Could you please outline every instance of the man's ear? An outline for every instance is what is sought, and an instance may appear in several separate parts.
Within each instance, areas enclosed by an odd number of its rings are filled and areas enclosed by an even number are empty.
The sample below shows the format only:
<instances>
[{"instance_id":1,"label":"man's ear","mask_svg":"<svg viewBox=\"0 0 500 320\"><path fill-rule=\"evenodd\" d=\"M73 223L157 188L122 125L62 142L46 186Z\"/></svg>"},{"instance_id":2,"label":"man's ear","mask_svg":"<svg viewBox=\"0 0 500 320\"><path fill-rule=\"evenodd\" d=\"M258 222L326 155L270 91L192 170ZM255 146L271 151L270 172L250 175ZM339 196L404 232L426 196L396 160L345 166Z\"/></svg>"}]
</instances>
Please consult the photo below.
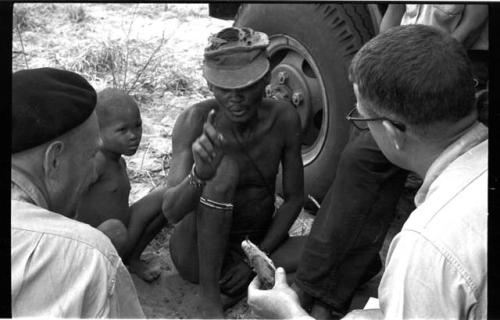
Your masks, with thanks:
<instances>
[{"instance_id":1,"label":"man's ear","mask_svg":"<svg viewBox=\"0 0 500 320\"><path fill-rule=\"evenodd\" d=\"M43 163L44 173L47 178L53 178L56 173L60 167L61 162L61 158L64 148L64 142L60 141L54 141L49 144L45 151Z\"/></svg>"},{"instance_id":2,"label":"man's ear","mask_svg":"<svg viewBox=\"0 0 500 320\"><path fill-rule=\"evenodd\" d=\"M384 120L383 119L382 124L383 126L386 130L388 137L390 141L393 145L396 150L401 151L405 147L406 141L406 137L405 133L395 126L390 121Z\"/></svg>"}]
</instances>

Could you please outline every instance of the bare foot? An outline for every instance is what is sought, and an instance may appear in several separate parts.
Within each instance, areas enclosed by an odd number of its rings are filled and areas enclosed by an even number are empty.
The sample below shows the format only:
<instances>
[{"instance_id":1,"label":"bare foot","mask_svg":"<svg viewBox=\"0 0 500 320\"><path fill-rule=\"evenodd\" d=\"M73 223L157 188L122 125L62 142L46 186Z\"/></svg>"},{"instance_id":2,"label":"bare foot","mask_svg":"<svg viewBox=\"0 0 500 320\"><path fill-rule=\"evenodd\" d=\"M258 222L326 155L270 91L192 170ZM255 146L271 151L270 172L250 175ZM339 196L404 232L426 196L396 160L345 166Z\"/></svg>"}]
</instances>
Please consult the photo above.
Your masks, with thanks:
<instances>
[{"instance_id":1,"label":"bare foot","mask_svg":"<svg viewBox=\"0 0 500 320\"><path fill-rule=\"evenodd\" d=\"M145 262L139 259L131 259L129 262L129 269L131 273L135 273L139 277L145 281L151 282L159 277L161 273L161 267L160 262L158 258Z\"/></svg>"}]
</instances>

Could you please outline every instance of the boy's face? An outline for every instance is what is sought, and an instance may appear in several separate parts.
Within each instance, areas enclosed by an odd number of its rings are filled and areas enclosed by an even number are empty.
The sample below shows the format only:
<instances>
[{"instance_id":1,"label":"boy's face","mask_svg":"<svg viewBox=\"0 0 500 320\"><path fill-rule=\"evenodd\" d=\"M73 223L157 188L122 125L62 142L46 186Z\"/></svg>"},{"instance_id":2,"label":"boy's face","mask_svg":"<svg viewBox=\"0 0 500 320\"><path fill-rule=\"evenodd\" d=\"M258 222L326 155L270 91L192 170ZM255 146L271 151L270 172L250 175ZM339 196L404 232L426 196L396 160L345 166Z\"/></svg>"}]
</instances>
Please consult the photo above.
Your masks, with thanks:
<instances>
[{"instance_id":1,"label":"boy's face","mask_svg":"<svg viewBox=\"0 0 500 320\"><path fill-rule=\"evenodd\" d=\"M113 108L105 118L100 120L100 128L103 144L102 149L113 152L117 154L129 156L135 154L140 143L142 135L142 122L139 110L136 104L132 101L118 108Z\"/></svg>"},{"instance_id":2,"label":"boy's face","mask_svg":"<svg viewBox=\"0 0 500 320\"><path fill-rule=\"evenodd\" d=\"M211 85L210 87L216 99L219 103L222 111L229 119L235 122L243 123L248 121L256 115L257 109L263 98L266 82L261 80L247 87L239 89L225 89Z\"/></svg>"}]
</instances>

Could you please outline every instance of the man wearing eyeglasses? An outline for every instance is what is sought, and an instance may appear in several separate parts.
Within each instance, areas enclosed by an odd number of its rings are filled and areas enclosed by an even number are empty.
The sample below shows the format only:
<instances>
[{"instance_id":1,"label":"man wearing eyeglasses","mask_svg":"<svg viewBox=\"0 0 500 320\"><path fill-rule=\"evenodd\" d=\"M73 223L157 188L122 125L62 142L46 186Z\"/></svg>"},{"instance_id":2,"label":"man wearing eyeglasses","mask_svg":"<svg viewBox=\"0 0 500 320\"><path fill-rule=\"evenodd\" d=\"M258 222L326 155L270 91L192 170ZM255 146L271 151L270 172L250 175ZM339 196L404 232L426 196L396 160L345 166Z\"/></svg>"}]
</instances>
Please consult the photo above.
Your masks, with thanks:
<instances>
[{"instance_id":1,"label":"man wearing eyeglasses","mask_svg":"<svg viewBox=\"0 0 500 320\"><path fill-rule=\"evenodd\" d=\"M454 318L487 318L487 239L488 129L477 120L474 96L474 84L469 61L465 50L456 39L432 27L420 25L394 27L370 40L354 57L349 71L358 105L347 117L355 126L367 127L382 152L393 163L423 177L423 183L415 198L416 207L400 232L393 240L389 250L384 274L378 290L380 309L356 310L347 315L346 319ZM249 286L248 303L258 315L268 318L280 318L309 317L299 304L297 294L287 286L283 269L277 269L275 287L271 290L260 290L257 278Z\"/></svg>"}]
</instances>

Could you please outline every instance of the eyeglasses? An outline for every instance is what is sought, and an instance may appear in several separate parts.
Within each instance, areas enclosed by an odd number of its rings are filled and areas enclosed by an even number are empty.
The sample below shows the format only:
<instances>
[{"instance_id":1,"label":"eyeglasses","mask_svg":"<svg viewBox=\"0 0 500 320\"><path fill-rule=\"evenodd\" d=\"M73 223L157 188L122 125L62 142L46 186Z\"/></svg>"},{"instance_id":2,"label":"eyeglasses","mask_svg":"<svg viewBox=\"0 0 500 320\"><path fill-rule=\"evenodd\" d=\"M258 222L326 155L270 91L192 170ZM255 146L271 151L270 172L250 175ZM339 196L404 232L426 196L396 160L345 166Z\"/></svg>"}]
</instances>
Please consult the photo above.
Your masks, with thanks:
<instances>
[{"instance_id":1,"label":"eyeglasses","mask_svg":"<svg viewBox=\"0 0 500 320\"><path fill-rule=\"evenodd\" d=\"M362 130L367 130L369 129L367 123L369 121L377 121L384 120L388 121L394 125L395 127L404 132L406 128L405 124L402 123L394 120L392 120L386 117L366 118L362 117L359 113L357 109L357 105L355 104L352 110L347 114L346 119L352 123L357 129Z\"/></svg>"}]
</instances>

